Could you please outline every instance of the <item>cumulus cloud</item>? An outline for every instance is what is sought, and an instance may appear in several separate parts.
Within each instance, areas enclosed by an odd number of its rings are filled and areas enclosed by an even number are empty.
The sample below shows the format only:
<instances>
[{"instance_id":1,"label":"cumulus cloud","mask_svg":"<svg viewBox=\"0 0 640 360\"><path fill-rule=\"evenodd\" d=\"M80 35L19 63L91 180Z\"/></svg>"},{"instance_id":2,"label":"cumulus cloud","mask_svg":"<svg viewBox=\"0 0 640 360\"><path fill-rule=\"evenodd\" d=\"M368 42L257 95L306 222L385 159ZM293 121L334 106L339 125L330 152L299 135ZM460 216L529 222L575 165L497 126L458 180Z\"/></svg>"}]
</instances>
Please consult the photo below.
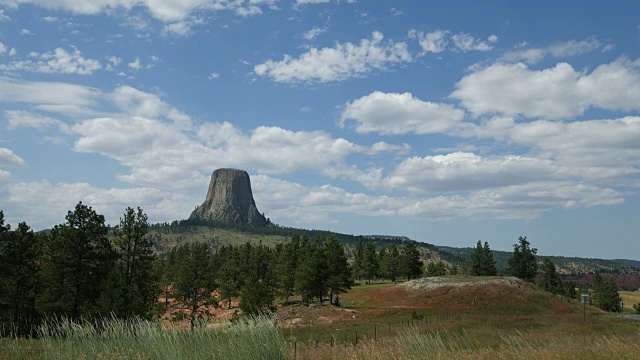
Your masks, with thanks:
<instances>
[{"instance_id":1,"label":"cumulus cloud","mask_svg":"<svg viewBox=\"0 0 640 360\"><path fill-rule=\"evenodd\" d=\"M87 205L91 206L99 213L104 215L108 224L116 225L127 207L133 207L140 206L148 214L151 222L169 221L186 218L197 202L196 197L174 192L166 192L151 188L144 187L136 188L101 188L85 183L57 183L53 184L47 181L21 182L8 180L8 183L0 186L0 193L3 197L3 205L6 218L11 223L25 221L32 227L36 229L50 228L55 225L64 222L64 214L71 209L80 201Z\"/></svg>"},{"instance_id":2,"label":"cumulus cloud","mask_svg":"<svg viewBox=\"0 0 640 360\"><path fill-rule=\"evenodd\" d=\"M441 104L422 101L416 98L410 93L385 93L377 91L346 104L341 114L340 126L344 126L346 121L350 119L356 122L355 130L359 133L368 133L373 132L385 135L394 135L410 133L423 134L445 132L455 127L457 123L461 122L464 116L464 112L448 104Z\"/></svg>"},{"instance_id":3,"label":"cumulus cloud","mask_svg":"<svg viewBox=\"0 0 640 360\"><path fill-rule=\"evenodd\" d=\"M260 76L271 78L274 82L287 83L322 83L336 81L342 81L354 77L362 77L376 70L384 71L395 65L412 61L411 56L407 49L407 45L403 42L383 41L384 35L377 31L372 34L371 39L362 39L359 44L347 43L337 43L333 48L312 49L296 58L286 55L283 60L277 61L269 60L254 67L254 73Z\"/></svg>"},{"instance_id":4,"label":"cumulus cloud","mask_svg":"<svg viewBox=\"0 0 640 360\"><path fill-rule=\"evenodd\" d=\"M187 115L174 108L163 101L156 95L144 92L128 86L122 86L115 89L111 96L115 104L121 109L132 115L136 116L149 117L153 118L158 117L163 117L172 121L178 126L182 128L189 128L191 125L191 118Z\"/></svg>"},{"instance_id":5,"label":"cumulus cloud","mask_svg":"<svg viewBox=\"0 0 640 360\"><path fill-rule=\"evenodd\" d=\"M22 60L0 65L0 69L12 71L26 71L42 73L74 74L85 75L89 75L102 68L100 62L96 60L83 57L81 52L77 48L73 48L72 53L62 48L56 48L55 50L41 54L31 54L35 59Z\"/></svg>"},{"instance_id":6,"label":"cumulus cloud","mask_svg":"<svg viewBox=\"0 0 640 360\"><path fill-rule=\"evenodd\" d=\"M583 40L573 40L558 42L546 47L540 48L520 48L506 52L501 59L505 61L517 62L521 61L530 64L534 64L540 61L547 56L552 56L558 58L562 58L592 52L597 50L608 51L612 49L614 45L603 43L593 36Z\"/></svg>"},{"instance_id":7,"label":"cumulus cloud","mask_svg":"<svg viewBox=\"0 0 640 360\"><path fill-rule=\"evenodd\" d=\"M4 0L3 3L8 6L14 7L24 4L31 4L49 9L70 11L75 14L92 15L113 10L122 10L127 11L137 8L146 8L153 17L164 22L175 22L183 20L196 11L215 11L228 10L243 16L248 13L253 14L258 14L262 12L262 7L271 7L276 0L237 0L233 1L225 0L167 0L161 1L139 0L106 0L96 1L74 0Z\"/></svg>"},{"instance_id":8,"label":"cumulus cloud","mask_svg":"<svg viewBox=\"0 0 640 360\"><path fill-rule=\"evenodd\" d=\"M492 34L485 40L474 37L470 34L462 32L455 34L446 30L437 30L425 33L421 31L419 32L412 28L407 35L412 39L417 39L422 50L422 54L431 53L437 54L446 50L462 52L477 51L488 51L493 49L498 37Z\"/></svg>"},{"instance_id":9,"label":"cumulus cloud","mask_svg":"<svg viewBox=\"0 0 640 360\"><path fill-rule=\"evenodd\" d=\"M26 166L26 162L22 158L15 154L12 150L5 148L0 148L0 166L15 167L21 167Z\"/></svg>"},{"instance_id":10,"label":"cumulus cloud","mask_svg":"<svg viewBox=\"0 0 640 360\"><path fill-rule=\"evenodd\" d=\"M640 109L640 104L637 100L640 96L640 81L639 62L622 57L610 63L598 66L591 73L575 71L568 63L559 63L554 67L541 70L531 70L524 64L494 64L486 68L478 70L462 78L456 85L456 89L449 97L460 100L463 106L476 116L485 114L522 115L526 117L542 117L548 119L564 119L582 115L588 108L596 108L627 111Z\"/></svg>"}]
</instances>

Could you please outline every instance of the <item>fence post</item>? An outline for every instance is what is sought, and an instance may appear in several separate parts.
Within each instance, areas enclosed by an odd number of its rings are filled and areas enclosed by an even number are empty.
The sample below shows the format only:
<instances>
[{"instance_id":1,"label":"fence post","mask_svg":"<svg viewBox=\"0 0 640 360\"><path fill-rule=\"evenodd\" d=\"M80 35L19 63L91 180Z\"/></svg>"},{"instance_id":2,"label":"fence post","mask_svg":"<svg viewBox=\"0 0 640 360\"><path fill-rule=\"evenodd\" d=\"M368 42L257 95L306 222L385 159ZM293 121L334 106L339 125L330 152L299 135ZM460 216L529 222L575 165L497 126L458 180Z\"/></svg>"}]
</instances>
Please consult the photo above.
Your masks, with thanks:
<instances>
[{"instance_id":1,"label":"fence post","mask_svg":"<svg viewBox=\"0 0 640 360\"><path fill-rule=\"evenodd\" d=\"M294 360L298 359L297 358L297 341L294 341Z\"/></svg>"},{"instance_id":2,"label":"fence post","mask_svg":"<svg viewBox=\"0 0 640 360\"><path fill-rule=\"evenodd\" d=\"M374 326L374 340L377 340L377 326Z\"/></svg>"},{"instance_id":3,"label":"fence post","mask_svg":"<svg viewBox=\"0 0 640 360\"><path fill-rule=\"evenodd\" d=\"M359 344L358 343L358 332L356 329L355 336L355 345Z\"/></svg>"}]
</instances>

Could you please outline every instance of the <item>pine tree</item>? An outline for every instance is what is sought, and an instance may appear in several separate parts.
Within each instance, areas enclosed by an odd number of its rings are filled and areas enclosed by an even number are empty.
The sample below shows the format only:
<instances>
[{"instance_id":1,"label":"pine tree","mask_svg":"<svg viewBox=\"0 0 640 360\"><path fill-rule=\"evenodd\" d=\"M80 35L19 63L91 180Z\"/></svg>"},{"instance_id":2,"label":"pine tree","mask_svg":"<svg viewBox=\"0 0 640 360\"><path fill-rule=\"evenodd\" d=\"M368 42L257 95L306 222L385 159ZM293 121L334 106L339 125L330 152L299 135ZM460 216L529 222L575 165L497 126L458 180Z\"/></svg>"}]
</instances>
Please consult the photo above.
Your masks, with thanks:
<instances>
[{"instance_id":1,"label":"pine tree","mask_svg":"<svg viewBox=\"0 0 640 360\"><path fill-rule=\"evenodd\" d=\"M300 244L300 238L296 233L289 242L283 245L278 255L278 260L276 270L277 278L281 296L285 297L285 302L289 304L289 297L294 294L295 278L298 262L298 255Z\"/></svg>"},{"instance_id":2,"label":"pine tree","mask_svg":"<svg viewBox=\"0 0 640 360\"><path fill-rule=\"evenodd\" d=\"M441 276L446 275L446 268L443 262L441 261L436 262L431 262L427 265L426 270L426 276L428 277Z\"/></svg>"},{"instance_id":3,"label":"pine tree","mask_svg":"<svg viewBox=\"0 0 640 360\"><path fill-rule=\"evenodd\" d=\"M66 223L54 227L46 241L43 274L47 285L41 306L50 315L65 315L76 321L82 316L90 317L99 313L98 300L101 296L102 286L113 266L114 257L110 242L107 238L108 229L105 224L104 216L96 213L91 207L84 205L80 201L73 211L69 211L66 217Z\"/></svg>"},{"instance_id":4,"label":"pine tree","mask_svg":"<svg viewBox=\"0 0 640 360\"><path fill-rule=\"evenodd\" d=\"M380 266L383 276L389 279L393 282L395 282L398 275L399 264L400 258L400 253L395 245L392 245L380 251L382 255L381 257Z\"/></svg>"},{"instance_id":5,"label":"pine tree","mask_svg":"<svg viewBox=\"0 0 640 360\"><path fill-rule=\"evenodd\" d=\"M525 237L520 236L518 244L514 244L514 252L512 257L508 261L510 274L528 282L533 282L537 272L537 261L535 256L538 250L530 247L530 244Z\"/></svg>"},{"instance_id":6,"label":"pine tree","mask_svg":"<svg viewBox=\"0 0 640 360\"><path fill-rule=\"evenodd\" d=\"M368 241L364 247L363 258L361 264L362 273L367 279L367 283L370 283L372 279L376 277L379 271L378 257L377 256L375 247L371 241Z\"/></svg>"},{"instance_id":7,"label":"pine tree","mask_svg":"<svg viewBox=\"0 0 640 360\"><path fill-rule=\"evenodd\" d=\"M310 242L307 237L303 235L298 256L298 264L295 276L295 293L302 296L302 301L308 305L316 296L322 303L324 294L327 294L326 262L324 252L317 242Z\"/></svg>"},{"instance_id":8,"label":"pine tree","mask_svg":"<svg viewBox=\"0 0 640 360\"><path fill-rule=\"evenodd\" d=\"M488 242L485 242L483 247L481 241L478 241L476 246L471 253L469 259L469 274L475 276L495 276L497 273L496 264L493 258L493 254L489 246Z\"/></svg>"},{"instance_id":9,"label":"pine tree","mask_svg":"<svg viewBox=\"0 0 640 360\"><path fill-rule=\"evenodd\" d=\"M605 280L598 273L594 279L593 291L594 295L594 302L601 310L612 312L621 312L621 302L622 300L619 294L617 284L611 279Z\"/></svg>"},{"instance_id":10,"label":"pine tree","mask_svg":"<svg viewBox=\"0 0 640 360\"><path fill-rule=\"evenodd\" d=\"M329 290L329 296L330 304L334 306L334 295L339 296L339 294L347 292L351 287L352 283L351 276L351 271L343 247L338 238L333 235L330 235L324 247L326 263L327 279L327 286Z\"/></svg>"},{"instance_id":11,"label":"pine tree","mask_svg":"<svg viewBox=\"0 0 640 360\"><path fill-rule=\"evenodd\" d=\"M354 278L360 282L361 277L363 273L364 251L364 246L363 239L360 235L357 240L355 249L354 254L354 259L353 266Z\"/></svg>"},{"instance_id":12,"label":"pine tree","mask_svg":"<svg viewBox=\"0 0 640 360\"><path fill-rule=\"evenodd\" d=\"M175 287L176 295L183 298L187 306L191 309L190 318L190 323L191 329L193 329L200 309L204 306L210 305L217 306L218 302L211 293L217 288L214 279L214 269L212 269L212 253L210 247L204 243L186 243L178 248L176 254L176 270Z\"/></svg>"},{"instance_id":13,"label":"pine tree","mask_svg":"<svg viewBox=\"0 0 640 360\"><path fill-rule=\"evenodd\" d=\"M118 272L122 277L122 283L124 287L124 299L126 306L124 313L124 317L137 316L145 316L153 306L157 293L157 281L154 277L153 268L154 255L151 241L148 237L149 225L147 216L138 206L137 211L129 207L125 212L124 217L120 219L120 225L115 231L115 248L118 259Z\"/></svg>"},{"instance_id":14,"label":"pine tree","mask_svg":"<svg viewBox=\"0 0 640 360\"><path fill-rule=\"evenodd\" d=\"M9 232L10 226L4 226L4 220L2 212L0 212L0 261L1 265L0 292L0 309L6 309L6 316L0 312L1 326L12 330L14 336L30 335L39 318L35 305L36 299L40 291L40 263L42 245L41 236L34 233L25 222L20 223L14 232Z\"/></svg>"},{"instance_id":15,"label":"pine tree","mask_svg":"<svg viewBox=\"0 0 640 360\"><path fill-rule=\"evenodd\" d=\"M400 258L400 264L399 268L401 274L407 277L407 280L411 280L411 278L416 278L423 274L423 263L420 259L420 255L417 249L415 244L412 242L408 242L404 247L403 252Z\"/></svg>"},{"instance_id":16,"label":"pine tree","mask_svg":"<svg viewBox=\"0 0 640 360\"><path fill-rule=\"evenodd\" d=\"M221 300L226 300L228 309L231 309L231 302L233 297L239 296L240 287L239 282L239 251L230 246L222 246L217 255L220 260L217 275Z\"/></svg>"},{"instance_id":17,"label":"pine tree","mask_svg":"<svg viewBox=\"0 0 640 360\"><path fill-rule=\"evenodd\" d=\"M542 273L540 277L538 282L538 286L544 290L552 293L561 295L565 293L565 288L562 283L562 281L558 273L557 273L555 264L549 259L545 258L541 267Z\"/></svg>"}]
</instances>

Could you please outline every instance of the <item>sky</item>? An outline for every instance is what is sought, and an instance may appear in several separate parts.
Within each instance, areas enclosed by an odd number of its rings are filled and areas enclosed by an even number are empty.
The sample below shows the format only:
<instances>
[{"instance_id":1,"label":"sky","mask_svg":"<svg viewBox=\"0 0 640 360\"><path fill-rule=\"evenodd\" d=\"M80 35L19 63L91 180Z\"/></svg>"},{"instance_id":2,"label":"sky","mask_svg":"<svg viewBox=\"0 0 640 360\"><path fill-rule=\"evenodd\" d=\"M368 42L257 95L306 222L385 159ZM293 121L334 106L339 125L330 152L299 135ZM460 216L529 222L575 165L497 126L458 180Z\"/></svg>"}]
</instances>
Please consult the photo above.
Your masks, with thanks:
<instances>
[{"instance_id":1,"label":"sky","mask_svg":"<svg viewBox=\"0 0 640 360\"><path fill-rule=\"evenodd\" d=\"M105 216L109 224L116 225L127 207L142 207L152 223L185 219L204 199L212 170L226 166L249 172L258 209L278 225L356 234L401 235L439 245L470 247L481 239L497 250L508 250L523 235L544 255L640 259L640 175L640 3L616 0L597 6L587 2L293 0L0 0L0 208L12 227L23 221L38 231L64 222L65 214L81 201Z\"/></svg>"}]
</instances>

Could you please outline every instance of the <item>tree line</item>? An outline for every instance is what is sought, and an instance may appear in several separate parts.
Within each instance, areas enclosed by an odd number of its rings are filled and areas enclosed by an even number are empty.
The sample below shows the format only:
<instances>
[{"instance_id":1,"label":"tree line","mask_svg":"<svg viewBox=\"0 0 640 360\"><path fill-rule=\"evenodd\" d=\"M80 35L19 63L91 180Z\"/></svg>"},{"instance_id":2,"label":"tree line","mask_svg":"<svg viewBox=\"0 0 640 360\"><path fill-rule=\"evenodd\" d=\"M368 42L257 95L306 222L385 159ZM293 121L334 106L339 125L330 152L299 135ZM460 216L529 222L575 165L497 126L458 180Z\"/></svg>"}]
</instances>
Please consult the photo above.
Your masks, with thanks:
<instances>
[{"instance_id":1,"label":"tree line","mask_svg":"<svg viewBox=\"0 0 640 360\"><path fill-rule=\"evenodd\" d=\"M105 217L80 201L66 216L64 223L54 226L50 232L35 233L25 222L20 223L15 230L5 224L4 213L0 211L0 328L2 335L24 336L33 334L34 328L46 317L66 317L73 321L111 316L122 318L141 317L149 318L165 312L171 301L179 301L187 306L191 325L211 307L232 306L232 299L239 298L239 307L246 315L272 308L276 296L289 302L291 296L297 296L307 305L315 301L340 306L339 295L350 289L355 279L387 278L393 280L403 277L409 279L421 276L423 264L415 244L411 241L400 247L392 245L377 251L372 242L359 238L356 242L355 256L351 265L340 239L332 234L311 239L306 235L294 234L289 241L270 247L262 244L220 245L216 242L185 243L161 254L155 251L147 215L140 209L127 208L118 225L113 228L105 225Z\"/></svg>"}]
</instances>

